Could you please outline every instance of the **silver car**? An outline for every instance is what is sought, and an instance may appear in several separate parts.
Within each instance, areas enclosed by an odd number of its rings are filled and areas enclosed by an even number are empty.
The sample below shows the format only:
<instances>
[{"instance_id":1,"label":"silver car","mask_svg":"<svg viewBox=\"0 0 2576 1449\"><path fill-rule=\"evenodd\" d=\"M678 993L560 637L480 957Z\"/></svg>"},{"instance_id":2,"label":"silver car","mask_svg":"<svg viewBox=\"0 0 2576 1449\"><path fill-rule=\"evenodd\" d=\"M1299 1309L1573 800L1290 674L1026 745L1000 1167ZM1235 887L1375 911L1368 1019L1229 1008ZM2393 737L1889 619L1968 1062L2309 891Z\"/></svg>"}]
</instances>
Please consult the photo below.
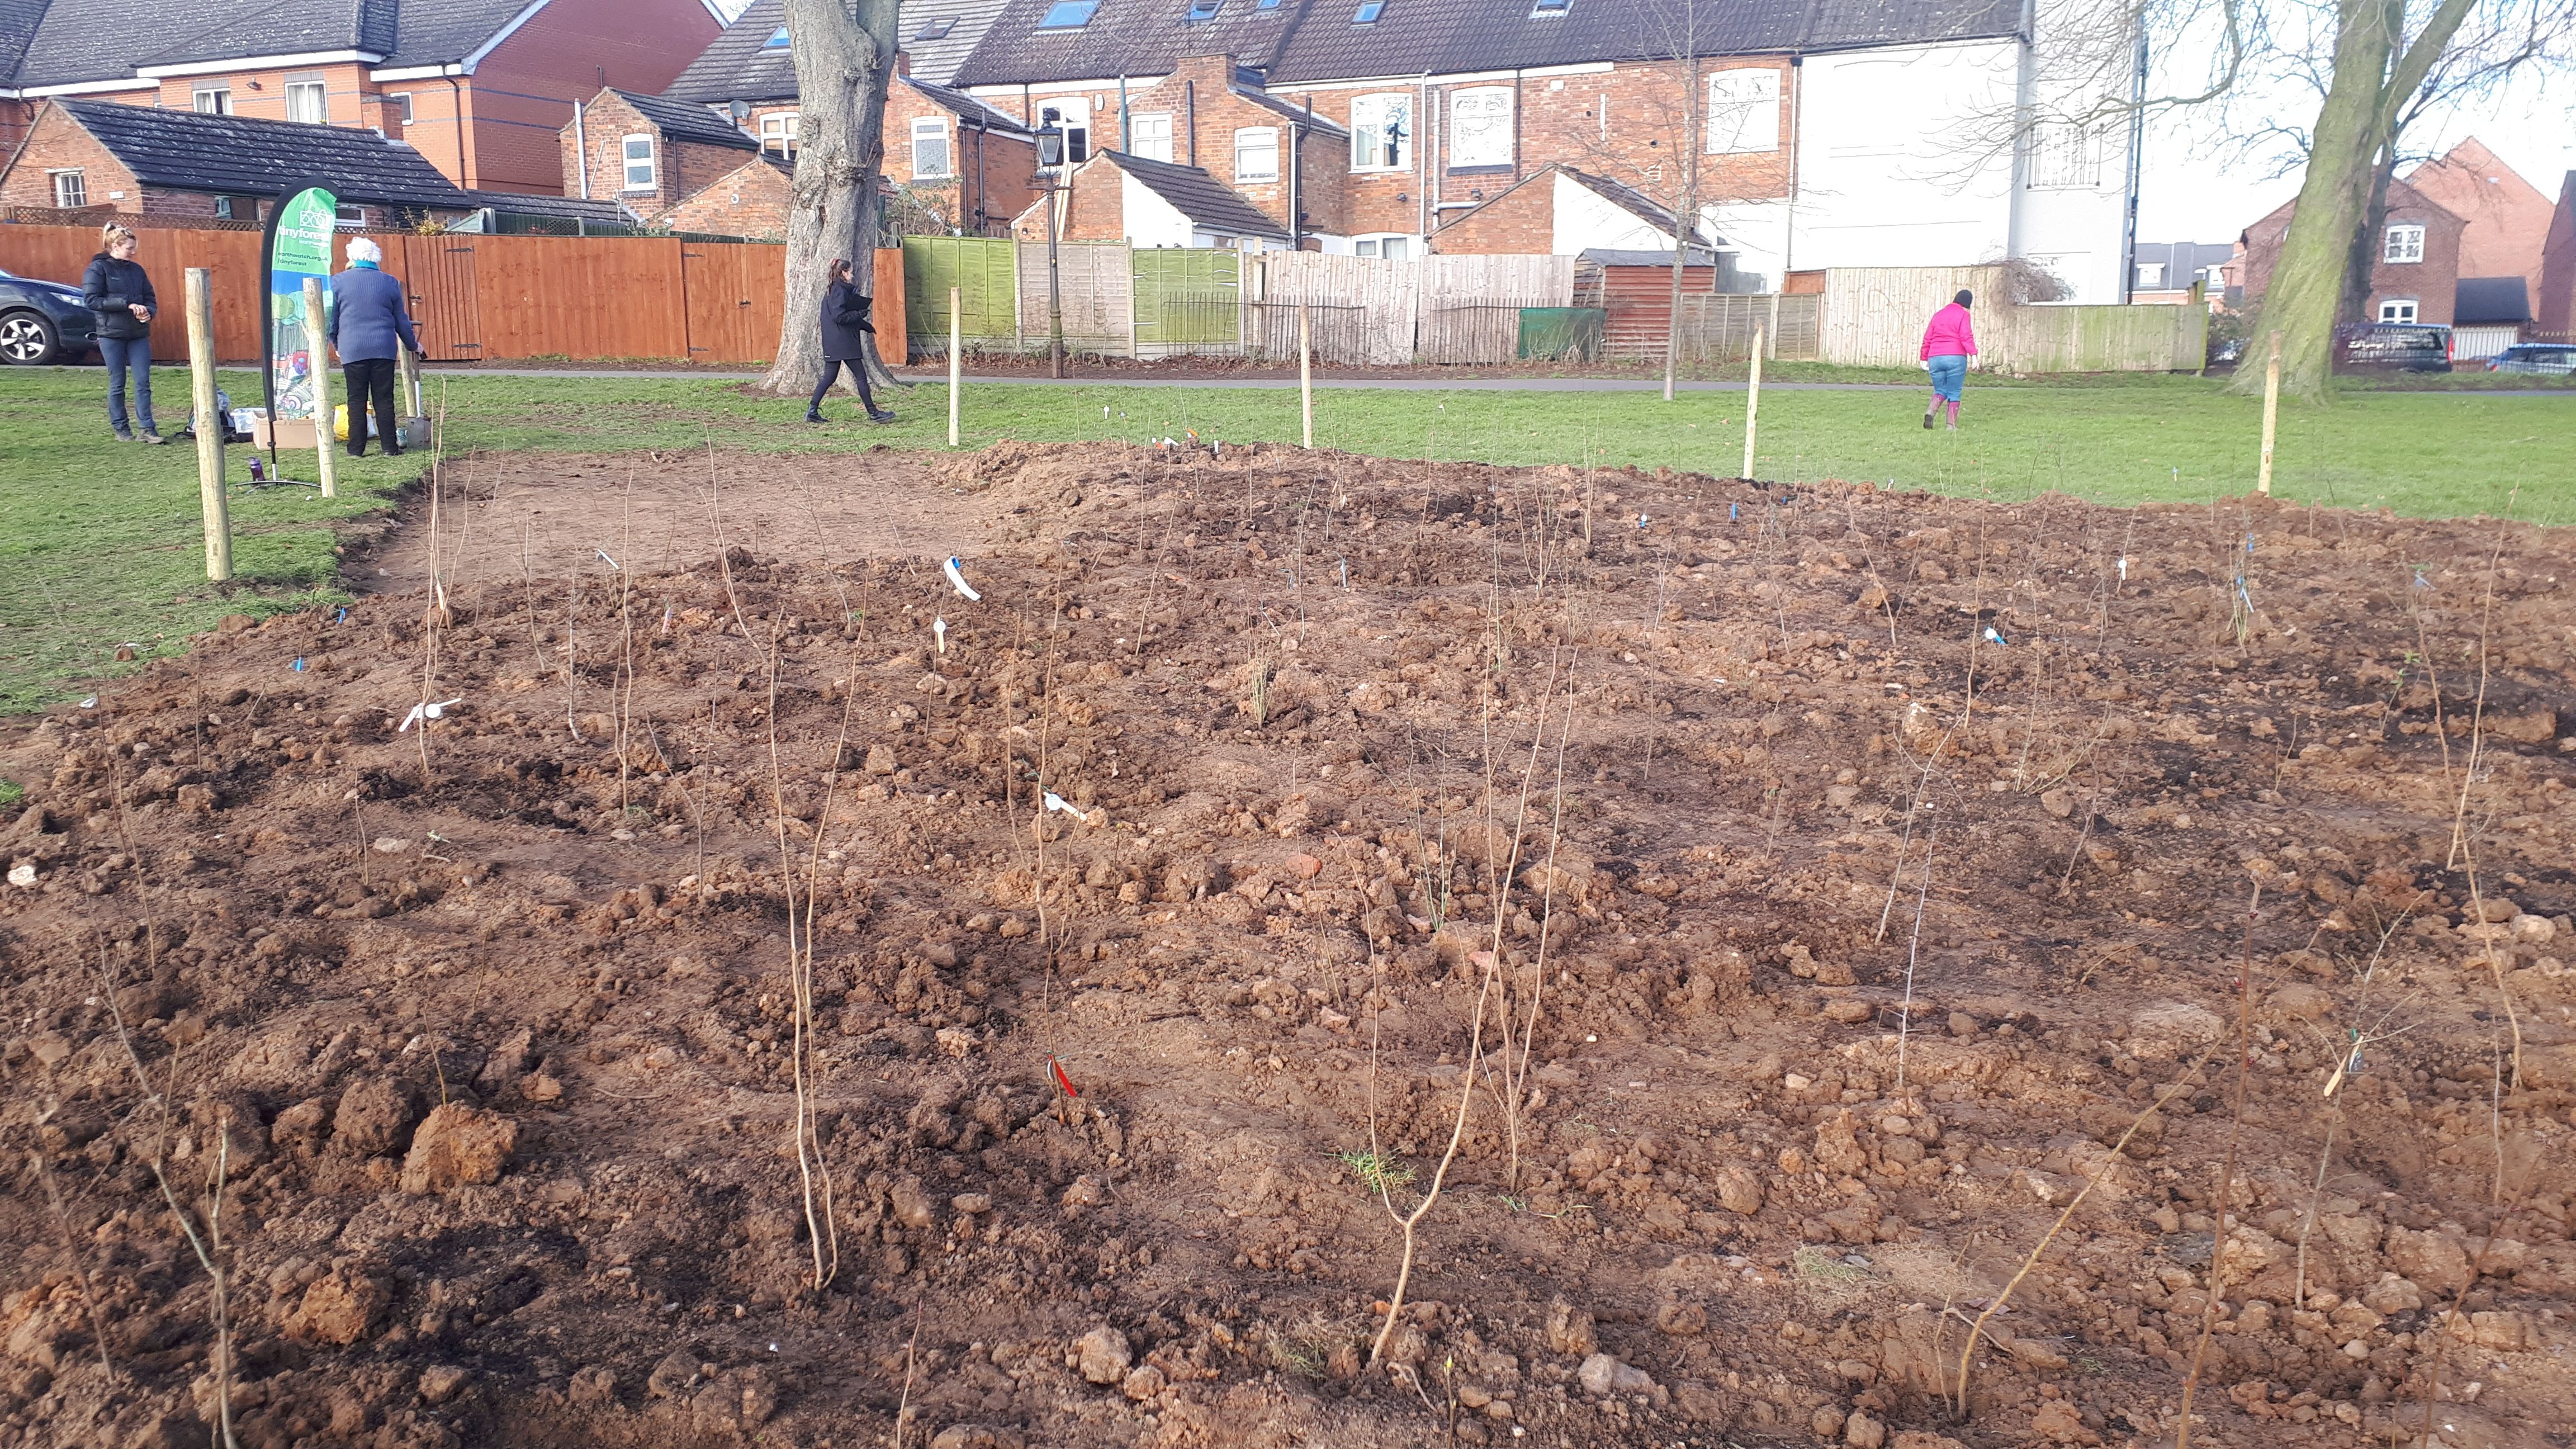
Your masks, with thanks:
<instances>
[{"instance_id":1,"label":"silver car","mask_svg":"<svg viewBox=\"0 0 2576 1449\"><path fill-rule=\"evenodd\" d=\"M2527 344L2513 345L2489 360L2489 371L2566 376L2576 375L2576 344Z\"/></svg>"}]
</instances>

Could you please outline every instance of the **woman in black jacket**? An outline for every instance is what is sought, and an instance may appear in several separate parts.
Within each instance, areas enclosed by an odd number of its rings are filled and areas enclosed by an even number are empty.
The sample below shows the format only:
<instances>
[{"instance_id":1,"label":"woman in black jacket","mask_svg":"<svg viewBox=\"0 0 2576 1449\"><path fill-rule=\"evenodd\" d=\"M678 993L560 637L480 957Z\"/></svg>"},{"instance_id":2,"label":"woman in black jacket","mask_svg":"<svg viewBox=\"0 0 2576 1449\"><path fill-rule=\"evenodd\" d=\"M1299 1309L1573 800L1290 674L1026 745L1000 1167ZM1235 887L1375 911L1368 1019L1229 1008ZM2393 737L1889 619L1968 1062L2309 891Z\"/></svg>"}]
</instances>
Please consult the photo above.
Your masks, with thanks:
<instances>
[{"instance_id":1,"label":"woman in black jacket","mask_svg":"<svg viewBox=\"0 0 2576 1449\"><path fill-rule=\"evenodd\" d=\"M93 257L84 273L84 303L96 316L95 336L108 376L108 419L116 439L133 442L125 398L126 379L130 370L142 440L155 445L164 443L155 426L150 380L150 326L158 301L145 269L132 260L138 240L132 231L112 222L102 228L102 251Z\"/></svg>"},{"instance_id":2,"label":"woman in black jacket","mask_svg":"<svg viewBox=\"0 0 2576 1449\"><path fill-rule=\"evenodd\" d=\"M821 304L820 321L824 369L811 397L805 420L811 423L825 422L819 405L845 366L871 420L880 423L892 422L895 414L874 404L866 374L866 352L862 335L875 332L870 317L871 297L857 290L848 262L837 260L831 263L830 282Z\"/></svg>"}]
</instances>

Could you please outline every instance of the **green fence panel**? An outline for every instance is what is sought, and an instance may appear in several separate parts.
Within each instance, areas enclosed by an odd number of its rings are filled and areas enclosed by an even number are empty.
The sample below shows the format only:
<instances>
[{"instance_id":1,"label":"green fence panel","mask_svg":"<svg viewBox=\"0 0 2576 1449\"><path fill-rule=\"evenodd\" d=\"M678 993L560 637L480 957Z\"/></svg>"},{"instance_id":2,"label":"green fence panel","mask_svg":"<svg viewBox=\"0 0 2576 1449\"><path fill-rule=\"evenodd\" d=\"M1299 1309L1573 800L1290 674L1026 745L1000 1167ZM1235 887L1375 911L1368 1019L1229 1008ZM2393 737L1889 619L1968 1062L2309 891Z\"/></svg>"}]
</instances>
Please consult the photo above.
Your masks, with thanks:
<instances>
[{"instance_id":1,"label":"green fence panel","mask_svg":"<svg viewBox=\"0 0 2576 1449\"><path fill-rule=\"evenodd\" d=\"M1228 249L1138 249L1134 254L1134 313L1136 342L1140 355L1175 352L1239 350L1241 343L1241 288L1239 256Z\"/></svg>"},{"instance_id":2,"label":"green fence panel","mask_svg":"<svg viewBox=\"0 0 2576 1449\"><path fill-rule=\"evenodd\" d=\"M1596 360L1602 352L1607 316L1606 308L1521 308L1516 353L1520 359L1555 360Z\"/></svg>"},{"instance_id":3,"label":"green fence panel","mask_svg":"<svg viewBox=\"0 0 2576 1449\"><path fill-rule=\"evenodd\" d=\"M906 237L902 238L907 327L910 336L923 340L915 350L943 351L950 330L949 291L958 288L961 331L967 342L1017 346L1020 340L1017 320L1015 245L1008 239L961 237Z\"/></svg>"}]
</instances>

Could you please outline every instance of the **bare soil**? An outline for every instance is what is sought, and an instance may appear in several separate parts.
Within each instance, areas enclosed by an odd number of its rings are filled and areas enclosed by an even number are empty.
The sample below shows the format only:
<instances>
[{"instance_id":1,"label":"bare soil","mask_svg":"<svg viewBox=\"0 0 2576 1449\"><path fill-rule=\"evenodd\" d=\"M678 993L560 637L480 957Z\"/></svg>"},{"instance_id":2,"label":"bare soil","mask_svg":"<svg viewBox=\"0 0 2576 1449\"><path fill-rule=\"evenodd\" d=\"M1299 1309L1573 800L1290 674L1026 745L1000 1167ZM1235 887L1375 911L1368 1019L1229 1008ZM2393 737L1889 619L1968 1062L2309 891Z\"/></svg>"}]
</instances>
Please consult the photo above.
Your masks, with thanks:
<instances>
[{"instance_id":1,"label":"bare soil","mask_svg":"<svg viewBox=\"0 0 2576 1449\"><path fill-rule=\"evenodd\" d=\"M2568 533L2235 503L2131 512L1634 474L1415 465L1272 448L1195 454L1005 445L967 458L465 459L375 540L352 540L358 603L224 630L95 700L0 732L0 774L29 790L0 828L0 1068L0 1445L202 1445L229 1378L235 1436L246 1446L687 1445L2070 1445L2169 1444L2195 1358L2194 1443L2345 1445L2433 1434L2456 1449L2565 1444L2576 1333L2576 1009ZM1396 1222L1437 1181L1399 1314ZM225 1276L230 1368L220 1376L216 1293L172 1200ZM811 1030L800 1043L794 952L812 951ZM1964 1416L1947 1398L1982 1315Z\"/></svg>"}]
</instances>

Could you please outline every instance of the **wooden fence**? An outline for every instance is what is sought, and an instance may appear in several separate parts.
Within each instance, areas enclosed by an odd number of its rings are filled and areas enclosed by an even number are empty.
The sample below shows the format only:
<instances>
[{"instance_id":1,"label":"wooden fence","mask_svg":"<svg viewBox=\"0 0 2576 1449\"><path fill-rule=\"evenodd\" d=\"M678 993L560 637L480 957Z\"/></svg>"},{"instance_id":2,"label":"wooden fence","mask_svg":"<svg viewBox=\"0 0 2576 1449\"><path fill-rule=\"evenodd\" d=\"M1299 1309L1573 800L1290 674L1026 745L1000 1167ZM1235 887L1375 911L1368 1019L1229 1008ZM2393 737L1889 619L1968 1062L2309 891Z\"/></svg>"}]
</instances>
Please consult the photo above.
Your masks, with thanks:
<instances>
[{"instance_id":1,"label":"wooden fence","mask_svg":"<svg viewBox=\"0 0 2576 1449\"><path fill-rule=\"evenodd\" d=\"M335 240L335 267L345 265L347 240L368 234L383 248L385 269L403 280L427 356L433 361L496 361L533 358L638 359L723 364L762 363L774 356L783 318L783 245L697 242L666 238L578 238L346 232ZM155 356L186 356L185 322L178 303L187 267L211 268L218 356L227 362L254 361L259 357L260 234L250 231L145 227L138 230L138 255L165 303L152 331ZM0 268L19 275L76 283L96 248L96 230L68 226L0 225ZM903 255L887 248L875 256L876 326L889 340L905 335Z\"/></svg>"},{"instance_id":2,"label":"wooden fence","mask_svg":"<svg viewBox=\"0 0 2576 1449\"><path fill-rule=\"evenodd\" d=\"M2001 265L1958 268L1834 268L1826 273L1822 354L1825 361L1852 365L1907 366L1918 364L1924 325L1962 287L1975 294L1972 312L1980 349L1974 367L2014 373L2190 370L2199 366L2205 351L2208 317L2206 306L2178 305L2106 306L2016 302L2011 269Z\"/></svg>"}]
</instances>

